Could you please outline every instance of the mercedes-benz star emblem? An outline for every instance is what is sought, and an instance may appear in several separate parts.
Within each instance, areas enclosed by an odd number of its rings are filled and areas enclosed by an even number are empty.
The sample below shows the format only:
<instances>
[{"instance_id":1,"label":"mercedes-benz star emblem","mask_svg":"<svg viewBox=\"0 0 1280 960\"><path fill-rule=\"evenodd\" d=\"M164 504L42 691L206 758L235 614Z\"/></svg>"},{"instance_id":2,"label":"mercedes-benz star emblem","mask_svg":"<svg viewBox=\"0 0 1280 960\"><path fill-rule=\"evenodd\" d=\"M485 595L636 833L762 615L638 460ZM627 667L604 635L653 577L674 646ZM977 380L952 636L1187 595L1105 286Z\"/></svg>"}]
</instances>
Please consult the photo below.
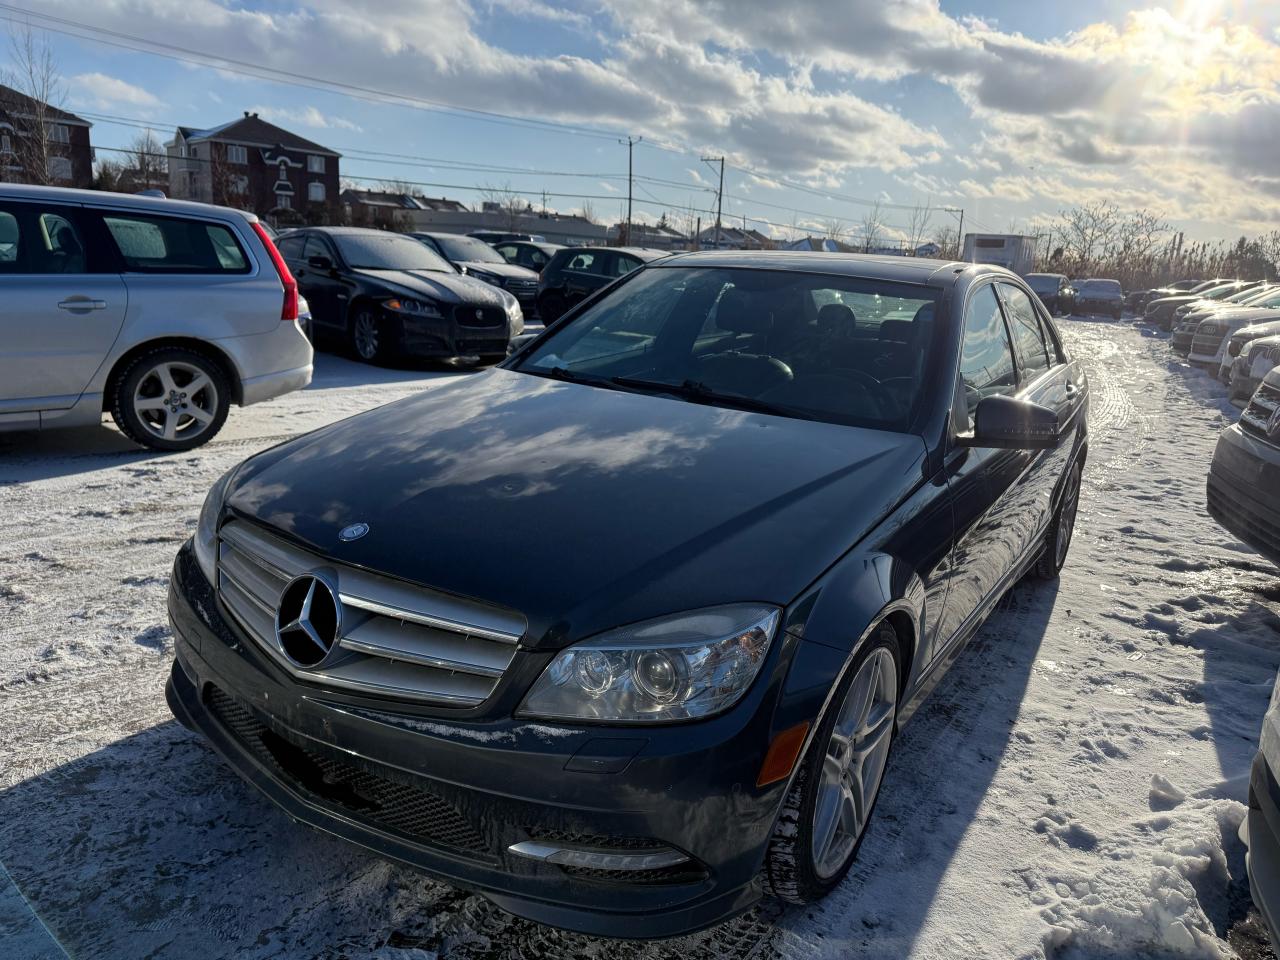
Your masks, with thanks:
<instances>
[{"instance_id":1,"label":"mercedes-benz star emblem","mask_svg":"<svg viewBox=\"0 0 1280 960\"><path fill-rule=\"evenodd\" d=\"M326 658L336 644L340 634L341 609L336 590L325 580L315 574L302 574L291 581L284 589L279 602L275 619L276 638L280 649L296 665L306 668L314 667Z\"/></svg>"},{"instance_id":2,"label":"mercedes-benz star emblem","mask_svg":"<svg viewBox=\"0 0 1280 960\"><path fill-rule=\"evenodd\" d=\"M359 522L348 525L339 532L339 539L345 542L354 541L364 536L368 533L370 528L367 523Z\"/></svg>"},{"instance_id":3,"label":"mercedes-benz star emblem","mask_svg":"<svg viewBox=\"0 0 1280 960\"><path fill-rule=\"evenodd\" d=\"M476 319L483 319L483 313L482 309L477 308L475 311L475 315Z\"/></svg>"}]
</instances>

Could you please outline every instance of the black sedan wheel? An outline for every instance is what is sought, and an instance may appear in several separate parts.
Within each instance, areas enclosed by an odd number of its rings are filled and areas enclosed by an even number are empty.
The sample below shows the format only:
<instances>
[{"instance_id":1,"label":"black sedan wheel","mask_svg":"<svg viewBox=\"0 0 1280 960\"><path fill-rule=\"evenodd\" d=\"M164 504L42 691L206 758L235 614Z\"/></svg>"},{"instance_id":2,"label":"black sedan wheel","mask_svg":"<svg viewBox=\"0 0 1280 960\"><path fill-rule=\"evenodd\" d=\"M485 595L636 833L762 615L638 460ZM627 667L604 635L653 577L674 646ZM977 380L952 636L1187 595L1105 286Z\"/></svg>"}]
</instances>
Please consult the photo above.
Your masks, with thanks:
<instances>
[{"instance_id":1,"label":"black sedan wheel","mask_svg":"<svg viewBox=\"0 0 1280 960\"><path fill-rule=\"evenodd\" d=\"M1043 552L1033 571L1037 578L1047 580L1056 579L1064 565L1073 536L1080 490L1081 465L1078 461L1071 468L1064 482L1065 486L1058 507L1046 533Z\"/></svg>"},{"instance_id":2,"label":"black sedan wheel","mask_svg":"<svg viewBox=\"0 0 1280 960\"><path fill-rule=\"evenodd\" d=\"M358 305L352 315L349 325L348 334L350 351L355 358L367 363L379 364L387 362L394 352L392 344L392 331L389 323L372 307L365 305Z\"/></svg>"},{"instance_id":3,"label":"black sedan wheel","mask_svg":"<svg viewBox=\"0 0 1280 960\"><path fill-rule=\"evenodd\" d=\"M820 724L782 810L767 854L763 877L767 890L775 897L793 903L809 903L826 895L841 881L853 863L875 804L893 742L900 691L897 636L891 625L883 623L849 671Z\"/></svg>"}]
</instances>

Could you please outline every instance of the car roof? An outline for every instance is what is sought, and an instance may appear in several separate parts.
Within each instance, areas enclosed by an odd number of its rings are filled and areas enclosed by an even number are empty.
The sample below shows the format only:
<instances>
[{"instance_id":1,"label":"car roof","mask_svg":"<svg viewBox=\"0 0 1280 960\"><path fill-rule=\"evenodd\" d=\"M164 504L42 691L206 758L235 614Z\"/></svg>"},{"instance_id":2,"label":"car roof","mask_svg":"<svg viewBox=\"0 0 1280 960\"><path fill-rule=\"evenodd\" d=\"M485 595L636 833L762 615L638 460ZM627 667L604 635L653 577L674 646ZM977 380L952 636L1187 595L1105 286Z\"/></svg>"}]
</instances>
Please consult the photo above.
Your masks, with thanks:
<instances>
[{"instance_id":1,"label":"car roof","mask_svg":"<svg viewBox=\"0 0 1280 960\"><path fill-rule=\"evenodd\" d=\"M662 266L688 266L788 270L922 284L963 274L973 277L988 274L1008 279L1020 279L1010 270L991 264L978 264L927 258L803 251L704 251L691 253L678 253L663 261Z\"/></svg>"},{"instance_id":2,"label":"car roof","mask_svg":"<svg viewBox=\"0 0 1280 960\"><path fill-rule=\"evenodd\" d=\"M257 222L259 218L253 213L229 207L183 200L104 191L0 182L0 198L20 201L49 200L73 203L88 203L100 207L107 206L163 214L184 214L196 216L234 216L250 223Z\"/></svg>"},{"instance_id":3,"label":"car roof","mask_svg":"<svg viewBox=\"0 0 1280 960\"><path fill-rule=\"evenodd\" d=\"M299 232L305 230L319 232L332 235L364 235L397 236L405 237L410 236L397 231L358 227L322 226L304 226L291 228L287 231L282 231L282 236L285 232L290 233Z\"/></svg>"},{"instance_id":4,"label":"car roof","mask_svg":"<svg viewBox=\"0 0 1280 960\"><path fill-rule=\"evenodd\" d=\"M1032 277L1040 277L1060 279L1066 279L1065 275L1058 273L1029 273L1025 275L1026 280Z\"/></svg>"}]
</instances>

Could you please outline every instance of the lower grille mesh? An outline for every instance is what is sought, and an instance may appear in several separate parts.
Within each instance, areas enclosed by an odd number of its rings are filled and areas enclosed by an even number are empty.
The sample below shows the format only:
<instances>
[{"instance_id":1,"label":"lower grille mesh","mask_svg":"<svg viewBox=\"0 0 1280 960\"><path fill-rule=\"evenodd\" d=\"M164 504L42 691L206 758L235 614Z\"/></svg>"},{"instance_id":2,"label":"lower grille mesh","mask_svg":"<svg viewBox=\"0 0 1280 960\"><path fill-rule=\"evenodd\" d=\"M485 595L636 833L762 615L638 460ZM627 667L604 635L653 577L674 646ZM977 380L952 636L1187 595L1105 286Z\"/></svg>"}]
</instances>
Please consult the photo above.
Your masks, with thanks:
<instances>
[{"instance_id":1,"label":"lower grille mesh","mask_svg":"<svg viewBox=\"0 0 1280 960\"><path fill-rule=\"evenodd\" d=\"M357 766L310 744L302 746L282 737L258 721L249 710L215 686L209 686L206 700L210 709L219 722L294 791L358 819L416 841L487 857L489 848L479 830L444 799L421 788L398 781L393 776Z\"/></svg>"}]
</instances>

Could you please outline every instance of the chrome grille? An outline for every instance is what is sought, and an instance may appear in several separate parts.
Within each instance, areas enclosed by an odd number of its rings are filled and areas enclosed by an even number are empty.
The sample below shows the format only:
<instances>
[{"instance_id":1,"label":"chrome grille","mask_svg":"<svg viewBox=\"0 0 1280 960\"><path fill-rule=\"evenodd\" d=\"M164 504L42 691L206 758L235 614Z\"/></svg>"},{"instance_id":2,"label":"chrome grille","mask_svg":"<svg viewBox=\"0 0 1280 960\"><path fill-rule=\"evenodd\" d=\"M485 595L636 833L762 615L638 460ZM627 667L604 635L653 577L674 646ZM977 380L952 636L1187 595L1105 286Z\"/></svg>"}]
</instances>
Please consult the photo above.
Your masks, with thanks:
<instances>
[{"instance_id":1,"label":"chrome grille","mask_svg":"<svg viewBox=\"0 0 1280 960\"><path fill-rule=\"evenodd\" d=\"M1240 418L1240 428L1262 439L1275 442L1268 434L1269 420L1280 405L1280 382L1272 382L1276 378L1268 377L1259 387Z\"/></svg>"},{"instance_id":2,"label":"chrome grille","mask_svg":"<svg viewBox=\"0 0 1280 960\"><path fill-rule=\"evenodd\" d=\"M219 530L219 591L224 604L255 642L284 668L299 679L341 689L452 706L475 706L487 700L512 660L527 624L519 614L386 578L316 556L247 522L232 519ZM323 568L335 581L342 608L337 651L316 667L302 667L287 658L275 636L275 614L282 592L295 576Z\"/></svg>"},{"instance_id":3,"label":"chrome grille","mask_svg":"<svg viewBox=\"0 0 1280 960\"><path fill-rule=\"evenodd\" d=\"M1216 355L1222 343L1223 333L1215 326L1201 324L1198 328L1192 344L1192 352L1201 355Z\"/></svg>"}]
</instances>

